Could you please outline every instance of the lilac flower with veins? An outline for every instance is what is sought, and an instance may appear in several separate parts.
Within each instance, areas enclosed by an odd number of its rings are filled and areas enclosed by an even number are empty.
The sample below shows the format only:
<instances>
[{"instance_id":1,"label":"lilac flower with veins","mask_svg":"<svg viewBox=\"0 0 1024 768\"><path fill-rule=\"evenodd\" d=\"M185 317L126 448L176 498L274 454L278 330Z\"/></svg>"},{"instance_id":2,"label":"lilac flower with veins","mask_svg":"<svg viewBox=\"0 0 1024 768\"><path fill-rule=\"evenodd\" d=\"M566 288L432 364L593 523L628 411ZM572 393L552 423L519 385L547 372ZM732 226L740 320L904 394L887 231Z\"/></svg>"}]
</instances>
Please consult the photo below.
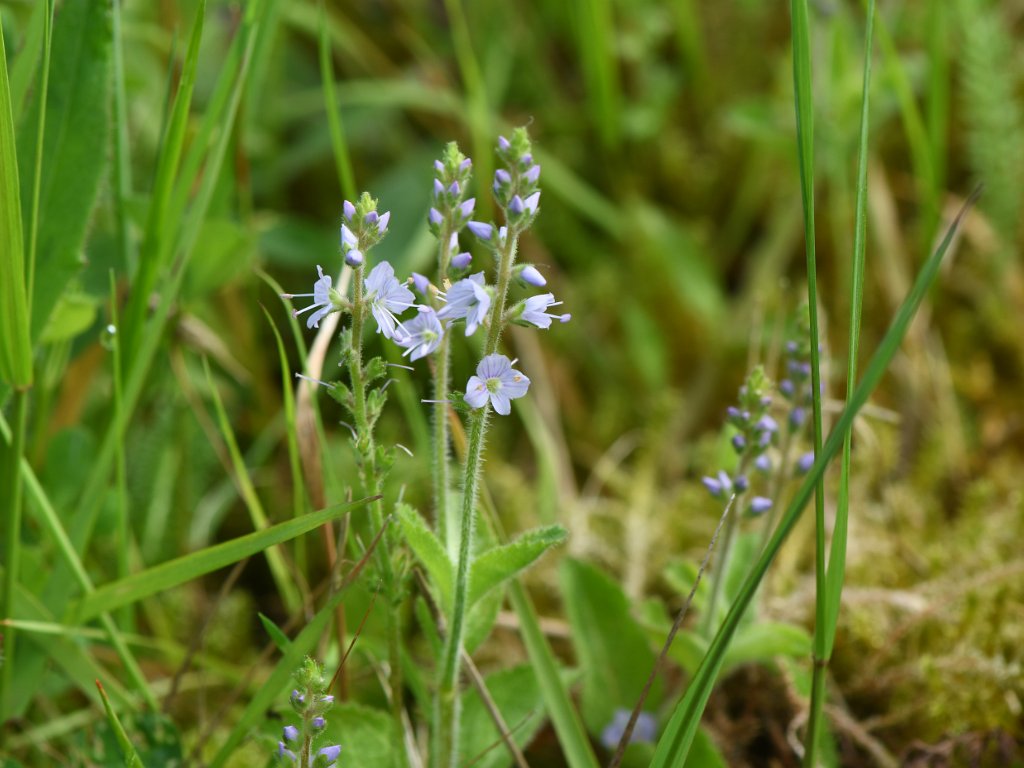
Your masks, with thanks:
<instances>
[{"instance_id":1,"label":"lilac flower with veins","mask_svg":"<svg viewBox=\"0 0 1024 768\"><path fill-rule=\"evenodd\" d=\"M293 315L297 317L305 312L316 309L307 319L307 328L319 327L319 321L331 313L342 309L344 305L342 297L333 289L331 276L323 273L322 267L318 265L317 270L320 278L314 283L313 293L301 294L281 294L282 298L292 299L302 297L313 297L314 303L302 309L293 310Z\"/></svg>"},{"instance_id":2,"label":"lilac flower with veins","mask_svg":"<svg viewBox=\"0 0 1024 768\"><path fill-rule=\"evenodd\" d=\"M507 416L510 412L510 401L525 395L529 387L530 381L524 374L512 368L512 363L505 355L493 354L484 358L477 367L476 374L469 379L464 400L473 408L483 408L489 401L496 413Z\"/></svg>"},{"instance_id":3,"label":"lilac flower with veins","mask_svg":"<svg viewBox=\"0 0 1024 768\"><path fill-rule=\"evenodd\" d=\"M559 305L563 302L554 300L553 294L548 293L530 297L522 303L518 319L542 329L546 329L550 327L554 319L564 323L568 322L571 318L571 314L557 314L546 312L548 308Z\"/></svg>"},{"instance_id":4,"label":"lilac flower with veins","mask_svg":"<svg viewBox=\"0 0 1024 768\"><path fill-rule=\"evenodd\" d=\"M406 349L402 356L410 356L410 361L415 361L433 352L439 346L444 334L444 329L435 311L429 307L420 307L418 315L397 330L394 338L395 342Z\"/></svg>"},{"instance_id":5,"label":"lilac flower with veins","mask_svg":"<svg viewBox=\"0 0 1024 768\"><path fill-rule=\"evenodd\" d=\"M484 322L491 305L491 295L485 287L483 271L455 283L447 292L445 297L446 305L437 313L438 319L453 319L466 318L466 336L472 335L480 324Z\"/></svg>"},{"instance_id":6,"label":"lilac flower with veins","mask_svg":"<svg viewBox=\"0 0 1024 768\"><path fill-rule=\"evenodd\" d=\"M390 339L395 337L396 328L402 328L397 315L414 305L414 296L407 286L398 281L390 263L382 260L370 273L364 281L367 300L370 304L370 309L378 327L377 332Z\"/></svg>"}]
</instances>

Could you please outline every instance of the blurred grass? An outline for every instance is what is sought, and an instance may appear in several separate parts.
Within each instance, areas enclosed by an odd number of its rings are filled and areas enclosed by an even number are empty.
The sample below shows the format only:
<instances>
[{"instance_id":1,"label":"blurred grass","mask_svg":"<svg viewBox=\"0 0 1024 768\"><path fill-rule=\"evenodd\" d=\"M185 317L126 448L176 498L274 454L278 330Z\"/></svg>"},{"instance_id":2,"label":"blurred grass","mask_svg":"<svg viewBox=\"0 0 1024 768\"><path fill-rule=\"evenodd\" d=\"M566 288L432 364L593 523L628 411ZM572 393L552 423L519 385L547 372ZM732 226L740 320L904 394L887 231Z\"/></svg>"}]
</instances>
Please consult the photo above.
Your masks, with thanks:
<instances>
[{"instance_id":1,"label":"blurred grass","mask_svg":"<svg viewBox=\"0 0 1024 768\"><path fill-rule=\"evenodd\" d=\"M282 430L283 385L306 357L288 342L283 362L260 302L280 324L282 305L253 269L262 267L287 290L306 290L316 263L334 264L341 191L357 178L393 215L394 228L380 248L404 273L427 260L430 161L454 138L486 175L493 133L529 121L543 169L544 208L522 258L541 265L574 321L545 335L538 350L512 337L512 349L542 364L554 406L496 426L490 484L510 531L554 518L570 524L572 551L649 592L662 593L661 568L671 557L702 552L717 517L696 481L709 468L723 409L803 289L787 19L759 3L641 2L377 4L340 8L328 2L321 40L320 3L120 2L115 6L58 2L43 162L39 249L34 307L35 379L27 430L27 511L19 543L25 606L39 598L26 576L80 558L83 577L98 585L118 578L117 509L110 479L124 444L133 569L151 565L251 531L245 503L226 480L204 408L198 354L210 357L250 490L270 519L287 519L300 505L293 446ZM868 254L862 348L874 351L908 279L933 244L942 217L978 179L988 185L874 404L900 412L896 424L867 415L855 423L848 583L835 651L836 681L848 712L895 753L957 734L1020 728L1007 714L1024 693L1013 672L1021 663L1020 512L1016 467L1024 457L1019 394L1024 383L1024 291L1020 255L1021 61L1011 47L1020 14L995 0L881 5L872 99ZM810 54L815 70L819 290L826 366L826 421L836 418L829 400L846 373L834 350L845 339L859 102L861 10L850 3L814 3ZM96 671L131 692L118 661L89 643L54 668L45 663L71 644L22 634L39 694L23 698L21 730L77 713L94 695L79 689ZM43 44L41 4L0 3L19 156L31 158ZM798 527L776 567L768 609L807 622L808 531ZM422 445L423 422L409 420L427 378L418 371L398 374L400 393L379 427L384 440ZM355 469L338 409L324 401L326 477L334 503ZM117 409L103 334L112 269L121 310L123 396ZM286 613L269 569L253 562L240 585L275 621ZM390 490L426 504L430 477L420 463L401 458ZM529 579L542 616L562 616L550 569ZM17 618L59 622L72 587L59 586L37 613ZM174 662L134 646L149 681L173 675ZM93 42L80 67L57 59L72 31ZM70 729L52 736L54 747L88 762L91 748ZM134 620L159 641L165 606L155 601ZM643 477L657 489L643 515L629 514ZM178 719L187 741L204 725L198 703ZM200 581L185 593L188 604L205 605L218 585ZM622 546L624 525L650 526L629 556ZM324 575L322 547L306 543L311 579ZM373 696L365 659L354 672L355 691ZM865 753L847 733L839 733L851 765ZM518 640L501 636L494 656L522 653ZM45 757L23 740L17 754L32 765ZM350 175L334 162L340 145L351 159ZM198 18L204 20L195 49L185 43ZM91 137L71 141L61 121ZM456 371L470 371L469 355L455 356ZM553 445L565 459L551 475ZM328 116L324 92L338 96Z\"/></svg>"}]
</instances>

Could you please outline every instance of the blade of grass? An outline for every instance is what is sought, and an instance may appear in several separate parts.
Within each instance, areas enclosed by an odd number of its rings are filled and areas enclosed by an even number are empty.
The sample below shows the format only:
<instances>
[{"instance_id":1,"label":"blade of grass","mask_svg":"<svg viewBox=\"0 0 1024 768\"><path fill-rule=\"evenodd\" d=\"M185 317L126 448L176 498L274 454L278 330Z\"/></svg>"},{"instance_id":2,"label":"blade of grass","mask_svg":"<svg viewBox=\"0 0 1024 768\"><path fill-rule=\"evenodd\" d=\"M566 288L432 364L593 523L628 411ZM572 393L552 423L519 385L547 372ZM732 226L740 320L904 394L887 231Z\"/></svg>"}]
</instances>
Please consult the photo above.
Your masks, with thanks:
<instances>
[{"instance_id":1,"label":"blade of grass","mask_svg":"<svg viewBox=\"0 0 1024 768\"><path fill-rule=\"evenodd\" d=\"M28 392L19 390L15 395L14 438L8 450L1 454L5 460L2 475L5 479L4 487L10 490L4 493L4 502L0 507L5 513L4 533L5 537L2 615L14 617L15 593L20 572L20 557L23 483L19 469L24 453L28 406ZM13 671L16 667L16 632L13 626L4 626L2 631L3 647L3 664L0 668L0 721L4 721L11 712L11 699L13 695Z\"/></svg>"},{"instance_id":2,"label":"blade of grass","mask_svg":"<svg viewBox=\"0 0 1024 768\"><path fill-rule=\"evenodd\" d=\"M46 0L46 10L44 15L43 54L41 65L36 133L35 159L31 201L29 214L28 249L26 254L27 274L27 287L28 313L31 318L34 292L39 221L40 195L42 180L42 166L49 81L54 0Z\"/></svg>"},{"instance_id":3,"label":"blade of grass","mask_svg":"<svg viewBox=\"0 0 1024 768\"><path fill-rule=\"evenodd\" d=\"M89 621L97 615L138 601L146 597L182 584L301 535L364 504L365 500L337 505L251 533L157 565L124 579L103 585L85 597L69 610L69 615L77 624Z\"/></svg>"},{"instance_id":4,"label":"blade of grass","mask_svg":"<svg viewBox=\"0 0 1024 768\"><path fill-rule=\"evenodd\" d=\"M342 196L346 199L354 201L358 193L348 145L342 125L335 87L329 34L324 4L321 0L319 7L318 35L319 43L319 60L323 92L324 108L327 115L333 152Z\"/></svg>"},{"instance_id":5,"label":"blade of grass","mask_svg":"<svg viewBox=\"0 0 1024 768\"><path fill-rule=\"evenodd\" d=\"M95 683L101 697L108 721L124 756L126 768L144 768L142 761L126 733L109 700L101 682L97 679Z\"/></svg>"},{"instance_id":6,"label":"blade of grass","mask_svg":"<svg viewBox=\"0 0 1024 768\"><path fill-rule=\"evenodd\" d=\"M770 565L795 526L829 463L841 447L845 434L888 368L900 345L918 308L935 279L944 257L966 213L981 193L979 188L969 198L952 223L939 246L922 265L913 286L901 305L865 370L864 376L837 420L833 429L782 517L774 533L747 577L681 701L677 706L658 743L651 768L664 768L683 765L700 723L701 715L710 696L730 642Z\"/></svg>"},{"instance_id":7,"label":"blade of grass","mask_svg":"<svg viewBox=\"0 0 1024 768\"><path fill-rule=\"evenodd\" d=\"M804 765L813 768L818 764L826 691L826 674L834 644L845 574L849 510L849 483L852 449L852 424L844 433L837 507L824 585L819 585L823 607L824 621L815 625L815 662L813 666L810 707L805 745ZM875 5L875 0L869 0L865 36L862 98L858 155L854 241L851 271L850 323L848 341L846 397L848 403L852 397L856 384L865 264L867 201L867 165L871 63Z\"/></svg>"},{"instance_id":8,"label":"blade of grass","mask_svg":"<svg viewBox=\"0 0 1024 768\"><path fill-rule=\"evenodd\" d=\"M815 457L821 453L823 438L821 377L820 372L820 345L817 294L814 188L814 132L809 10L807 0L791 0L793 71L800 181L804 218L811 374L813 445ZM820 630L826 622L826 531L823 472L815 488L815 638L813 655L815 670L824 662L824 635ZM805 755L815 752L816 732L813 728L808 730ZM824 678L816 675L813 682L820 686L824 686Z\"/></svg>"},{"instance_id":9,"label":"blade of grass","mask_svg":"<svg viewBox=\"0 0 1024 768\"><path fill-rule=\"evenodd\" d=\"M127 102L122 41L123 37L121 22L122 0L112 0L113 76L114 148L113 190L115 223L122 267L127 275L135 275L137 268L137 260L133 248L127 219L126 202L132 193L131 162L128 132Z\"/></svg>"},{"instance_id":10,"label":"blade of grass","mask_svg":"<svg viewBox=\"0 0 1024 768\"><path fill-rule=\"evenodd\" d=\"M517 578L509 583L509 599L520 621L520 633L536 676L547 711L557 734L559 743L569 768L598 768L599 764L591 746L589 738L577 711L559 673L558 665L551 648L543 634L532 602Z\"/></svg>"},{"instance_id":11,"label":"blade of grass","mask_svg":"<svg viewBox=\"0 0 1024 768\"><path fill-rule=\"evenodd\" d=\"M128 497L125 446L124 442L119 442L115 454L116 518L116 576L120 579L128 578L130 569L129 560L132 542L128 505ZM115 418L120 418L123 410L123 389L122 362L117 303L116 278L112 268L109 273L111 312L111 325L114 330L111 335L113 395ZM122 628L128 629L132 627L132 612L127 609L118 616Z\"/></svg>"},{"instance_id":12,"label":"blade of grass","mask_svg":"<svg viewBox=\"0 0 1024 768\"><path fill-rule=\"evenodd\" d=\"M21 41L21 48L14 56L10 69L10 86L12 110L15 124L21 124L22 113L37 66L43 44L48 3L34 3L33 12L26 26L26 31Z\"/></svg>"},{"instance_id":13,"label":"blade of grass","mask_svg":"<svg viewBox=\"0 0 1024 768\"><path fill-rule=\"evenodd\" d=\"M213 401L219 427L230 456L235 479L241 496L249 512L254 529L258 531L268 529L269 520L256 491L216 385L213 379L207 358L203 357L203 364L209 391ZM288 612L294 612L301 606L302 600L285 560L281 548L275 546L266 550L265 555L273 578Z\"/></svg>"},{"instance_id":14,"label":"blade of grass","mask_svg":"<svg viewBox=\"0 0 1024 768\"><path fill-rule=\"evenodd\" d=\"M298 443L295 401L291 378L288 373L290 369L283 340L277 327L266 307L260 306L274 334L282 375L282 393L286 426L285 430L293 490L293 517L299 518L306 510L306 502ZM307 573L307 556L304 538L297 538L296 543L296 562L300 573Z\"/></svg>"},{"instance_id":15,"label":"blade of grass","mask_svg":"<svg viewBox=\"0 0 1024 768\"><path fill-rule=\"evenodd\" d=\"M613 31L615 27L613 6L609 0L577 0L574 9L576 20L579 48L592 123L596 128L602 147L613 150L619 142L621 121L620 90L616 64Z\"/></svg>"},{"instance_id":16,"label":"blade of grass","mask_svg":"<svg viewBox=\"0 0 1024 768\"><path fill-rule=\"evenodd\" d=\"M16 389L30 386L32 382L32 355L30 337L29 311L25 280L25 258L19 176L14 123L1 19L0 21L0 381L7 382Z\"/></svg>"}]
</instances>

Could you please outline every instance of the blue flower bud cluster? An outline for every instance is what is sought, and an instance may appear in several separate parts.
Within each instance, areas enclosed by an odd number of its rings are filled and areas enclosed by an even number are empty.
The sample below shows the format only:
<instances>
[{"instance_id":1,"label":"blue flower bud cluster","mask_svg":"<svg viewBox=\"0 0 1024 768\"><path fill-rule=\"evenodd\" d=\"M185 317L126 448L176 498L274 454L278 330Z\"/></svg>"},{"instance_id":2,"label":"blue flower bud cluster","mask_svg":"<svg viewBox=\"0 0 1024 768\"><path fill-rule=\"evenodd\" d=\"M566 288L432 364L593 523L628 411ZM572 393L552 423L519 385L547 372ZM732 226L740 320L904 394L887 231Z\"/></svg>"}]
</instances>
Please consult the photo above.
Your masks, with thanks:
<instances>
[{"instance_id":1,"label":"blue flower bud cluster","mask_svg":"<svg viewBox=\"0 0 1024 768\"><path fill-rule=\"evenodd\" d=\"M292 709L299 717L299 725L286 725L283 729L282 740L278 742L277 755L281 763L299 768L334 768L340 755L341 745L331 745L315 748L315 742L327 726L324 715L333 705L334 697L326 693L327 687L320 665L308 657L295 674L296 688L291 692L290 701Z\"/></svg>"},{"instance_id":2,"label":"blue flower bud cluster","mask_svg":"<svg viewBox=\"0 0 1024 768\"><path fill-rule=\"evenodd\" d=\"M768 451L775 441L779 432L779 425L768 412L772 402L770 394L771 384L760 365L750 373L739 392L738 406L730 406L727 410L727 422L735 431L730 443L738 457L737 468L733 476L721 469L716 476L706 476L701 480L714 498L727 499L734 494L741 496L750 489L750 481L746 472L752 466L766 473L771 467ZM747 506L747 513L755 515L761 515L772 507L772 499L754 494Z\"/></svg>"},{"instance_id":3,"label":"blue flower bud cluster","mask_svg":"<svg viewBox=\"0 0 1024 768\"><path fill-rule=\"evenodd\" d=\"M343 204L343 222L340 228L340 247L346 264L352 267L361 266L364 260L364 252L378 243L386 233L391 213L377 214L377 201L364 192L355 204L347 200Z\"/></svg>"},{"instance_id":4,"label":"blue flower bud cluster","mask_svg":"<svg viewBox=\"0 0 1024 768\"><path fill-rule=\"evenodd\" d=\"M813 405L813 387L811 373L811 349L806 304L799 311L797 327L786 342L783 358L784 377L778 383L778 390L788 406L787 427L790 434L795 435L805 430ZM814 463L814 455L812 451L802 453L796 461L797 472L804 475Z\"/></svg>"}]
</instances>

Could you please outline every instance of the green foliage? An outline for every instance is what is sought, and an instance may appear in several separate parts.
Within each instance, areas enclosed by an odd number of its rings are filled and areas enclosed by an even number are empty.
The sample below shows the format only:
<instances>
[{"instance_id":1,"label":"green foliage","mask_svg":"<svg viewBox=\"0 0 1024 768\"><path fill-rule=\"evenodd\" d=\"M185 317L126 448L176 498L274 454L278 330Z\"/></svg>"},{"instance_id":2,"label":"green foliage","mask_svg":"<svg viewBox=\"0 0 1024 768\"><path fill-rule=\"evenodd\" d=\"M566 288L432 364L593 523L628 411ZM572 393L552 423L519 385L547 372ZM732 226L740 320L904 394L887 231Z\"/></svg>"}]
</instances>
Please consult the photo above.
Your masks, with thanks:
<instances>
[{"instance_id":1,"label":"green foliage","mask_svg":"<svg viewBox=\"0 0 1024 768\"><path fill-rule=\"evenodd\" d=\"M0 381L19 387L28 386L32 380L32 369L28 309L25 284L25 260L18 164L6 53L3 38L3 28L0 24Z\"/></svg>"},{"instance_id":2,"label":"green foliage","mask_svg":"<svg viewBox=\"0 0 1024 768\"><path fill-rule=\"evenodd\" d=\"M642 629L633 616L626 596L614 581L595 567L577 560L568 559L562 562L560 574L574 643L583 673L582 714L589 730L598 735L611 720L616 709L631 710L638 700L645 681L654 665L655 656ZM645 705L646 710L658 710L662 693L662 682L657 680Z\"/></svg>"},{"instance_id":3,"label":"green foliage","mask_svg":"<svg viewBox=\"0 0 1024 768\"><path fill-rule=\"evenodd\" d=\"M111 126L109 108L112 35L109 0L103 2L65 3L55 18L42 152L35 290L32 299L32 338L38 339L67 285L83 268L82 247L105 173ZM24 169L33 168L39 139L34 118L39 108L40 91L36 89L25 113L18 140L19 166ZM22 201L32 200L33 175L22 173ZM23 219L30 224L27 207Z\"/></svg>"}]
</instances>

